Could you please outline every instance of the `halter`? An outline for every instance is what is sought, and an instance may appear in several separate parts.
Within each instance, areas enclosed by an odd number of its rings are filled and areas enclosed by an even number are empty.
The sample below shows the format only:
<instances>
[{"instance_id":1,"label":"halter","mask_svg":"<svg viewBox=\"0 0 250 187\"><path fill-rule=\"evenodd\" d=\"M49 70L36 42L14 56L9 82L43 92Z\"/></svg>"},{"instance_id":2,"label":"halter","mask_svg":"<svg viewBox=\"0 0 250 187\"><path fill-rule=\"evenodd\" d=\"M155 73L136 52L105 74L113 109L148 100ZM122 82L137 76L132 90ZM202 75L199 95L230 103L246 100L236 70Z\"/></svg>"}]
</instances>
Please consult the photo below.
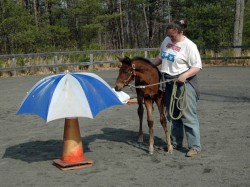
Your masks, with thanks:
<instances>
[{"instance_id":1,"label":"halter","mask_svg":"<svg viewBox=\"0 0 250 187\"><path fill-rule=\"evenodd\" d=\"M121 82L125 83L123 84L127 86L130 85L129 82L130 78L132 80L136 75L135 70L135 64L132 64L132 71L130 71L130 76L125 80ZM132 79L131 78L132 76Z\"/></svg>"},{"instance_id":2,"label":"halter","mask_svg":"<svg viewBox=\"0 0 250 187\"><path fill-rule=\"evenodd\" d=\"M133 75L136 76L135 69L135 64L132 64L133 71Z\"/></svg>"}]
</instances>

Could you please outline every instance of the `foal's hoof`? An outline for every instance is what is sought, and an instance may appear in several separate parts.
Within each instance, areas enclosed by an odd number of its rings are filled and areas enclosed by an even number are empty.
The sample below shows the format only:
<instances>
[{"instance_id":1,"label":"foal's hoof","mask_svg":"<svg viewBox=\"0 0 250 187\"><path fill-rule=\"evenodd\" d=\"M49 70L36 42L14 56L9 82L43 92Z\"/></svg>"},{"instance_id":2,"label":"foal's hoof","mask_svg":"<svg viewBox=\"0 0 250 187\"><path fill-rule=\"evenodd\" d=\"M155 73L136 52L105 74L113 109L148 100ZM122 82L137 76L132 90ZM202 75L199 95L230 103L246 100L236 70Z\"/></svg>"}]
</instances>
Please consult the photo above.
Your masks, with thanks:
<instances>
[{"instance_id":1,"label":"foal's hoof","mask_svg":"<svg viewBox=\"0 0 250 187\"><path fill-rule=\"evenodd\" d=\"M173 152L173 146L172 145L168 145L165 149L167 152L168 153L172 154Z\"/></svg>"},{"instance_id":2,"label":"foal's hoof","mask_svg":"<svg viewBox=\"0 0 250 187\"><path fill-rule=\"evenodd\" d=\"M149 148L149 154L152 155L153 155L154 151L154 149L153 148Z\"/></svg>"},{"instance_id":3,"label":"foal's hoof","mask_svg":"<svg viewBox=\"0 0 250 187\"><path fill-rule=\"evenodd\" d=\"M174 149L172 145L169 145L165 147L164 150L165 151L168 153L172 154Z\"/></svg>"}]
</instances>

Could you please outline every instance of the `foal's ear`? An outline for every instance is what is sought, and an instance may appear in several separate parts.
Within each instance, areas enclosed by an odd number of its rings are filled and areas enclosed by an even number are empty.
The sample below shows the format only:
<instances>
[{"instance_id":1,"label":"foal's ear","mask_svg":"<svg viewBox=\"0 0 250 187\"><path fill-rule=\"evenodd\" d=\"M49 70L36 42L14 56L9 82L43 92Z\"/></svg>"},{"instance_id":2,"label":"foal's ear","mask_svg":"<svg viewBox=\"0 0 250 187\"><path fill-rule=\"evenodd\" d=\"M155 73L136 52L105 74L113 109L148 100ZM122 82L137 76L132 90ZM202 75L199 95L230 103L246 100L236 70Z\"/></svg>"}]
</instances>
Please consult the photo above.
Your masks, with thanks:
<instances>
[{"instance_id":1,"label":"foal's ear","mask_svg":"<svg viewBox=\"0 0 250 187\"><path fill-rule=\"evenodd\" d=\"M123 58L116 56L120 63L121 62L123 61Z\"/></svg>"},{"instance_id":2,"label":"foal's ear","mask_svg":"<svg viewBox=\"0 0 250 187\"><path fill-rule=\"evenodd\" d=\"M131 59L129 57L125 56L124 58L118 57L117 57L120 62L125 63L131 65Z\"/></svg>"},{"instance_id":3,"label":"foal's ear","mask_svg":"<svg viewBox=\"0 0 250 187\"><path fill-rule=\"evenodd\" d=\"M125 63L131 65L131 60L128 56L124 56L126 57L123 59L123 63Z\"/></svg>"}]
</instances>

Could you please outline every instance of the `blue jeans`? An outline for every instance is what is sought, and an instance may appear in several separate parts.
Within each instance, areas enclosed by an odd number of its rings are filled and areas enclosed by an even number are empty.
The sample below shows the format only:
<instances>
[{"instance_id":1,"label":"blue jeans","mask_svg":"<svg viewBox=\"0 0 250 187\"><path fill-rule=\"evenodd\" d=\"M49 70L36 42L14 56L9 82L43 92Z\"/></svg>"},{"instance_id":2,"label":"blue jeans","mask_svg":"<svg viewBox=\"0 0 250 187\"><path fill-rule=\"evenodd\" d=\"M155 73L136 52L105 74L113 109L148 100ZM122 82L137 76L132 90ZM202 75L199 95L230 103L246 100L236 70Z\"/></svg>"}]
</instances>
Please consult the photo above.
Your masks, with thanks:
<instances>
[{"instance_id":1,"label":"blue jeans","mask_svg":"<svg viewBox=\"0 0 250 187\"><path fill-rule=\"evenodd\" d=\"M197 104L198 98L196 93L194 89L190 83L186 81L186 93L187 95L186 99L187 105L186 111L185 109L181 118L177 120L172 120L171 135L171 140L173 145L182 146L183 146L183 142L184 134L186 135L188 147L190 149L192 148L201 151L200 137L199 122L197 114ZM165 104L167 111L166 113L168 124L170 124L169 108L170 100L172 92L173 84L174 83L167 83L165 93ZM183 84L178 83L177 94L177 96L179 96L184 87ZM174 111L174 117L178 117L179 111L175 106Z\"/></svg>"}]
</instances>

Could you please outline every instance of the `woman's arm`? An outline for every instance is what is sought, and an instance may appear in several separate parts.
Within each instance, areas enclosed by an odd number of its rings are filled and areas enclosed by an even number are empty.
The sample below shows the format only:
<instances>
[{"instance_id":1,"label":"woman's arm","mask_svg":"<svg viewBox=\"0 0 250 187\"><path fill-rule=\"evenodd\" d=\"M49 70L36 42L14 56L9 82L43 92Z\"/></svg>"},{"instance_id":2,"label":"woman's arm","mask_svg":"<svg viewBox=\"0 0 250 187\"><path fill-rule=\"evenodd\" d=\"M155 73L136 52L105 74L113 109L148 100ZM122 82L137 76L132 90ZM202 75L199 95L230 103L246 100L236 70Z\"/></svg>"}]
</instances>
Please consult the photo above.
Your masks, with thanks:
<instances>
[{"instance_id":1,"label":"woman's arm","mask_svg":"<svg viewBox=\"0 0 250 187\"><path fill-rule=\"evenodd\" d=\"M162 61L159 57L158 55L156 58L152 60L152 64L156 66L160 65L162 62Z\"/></svg>"},{"instance_id":2,"label":"woman's arm","mask_svg":"<svg viewBox=\"0 0 250 187\"><path fill-rule=\"evenodd\" d=\"M184 83L186 80L187 79L190 77L191 77L197 74L200 70L200 68L196 67L191 67L189 70L182 74L178 77L177 82Z\"/></svg>"}]
</instances>

